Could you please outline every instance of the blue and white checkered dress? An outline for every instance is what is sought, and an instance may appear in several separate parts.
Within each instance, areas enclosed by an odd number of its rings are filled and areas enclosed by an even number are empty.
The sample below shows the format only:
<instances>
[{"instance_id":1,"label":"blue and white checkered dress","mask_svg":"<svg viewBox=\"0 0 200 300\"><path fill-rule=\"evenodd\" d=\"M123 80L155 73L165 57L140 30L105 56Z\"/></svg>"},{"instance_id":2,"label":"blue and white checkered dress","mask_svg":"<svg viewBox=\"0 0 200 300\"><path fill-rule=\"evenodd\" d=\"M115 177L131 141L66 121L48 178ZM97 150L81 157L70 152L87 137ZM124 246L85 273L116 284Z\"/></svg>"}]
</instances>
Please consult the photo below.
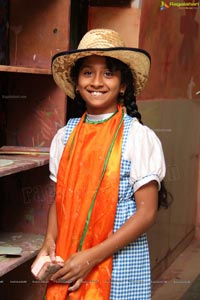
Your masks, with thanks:
<instances>
[{"instance_id":1,"label":"blue and white checkered dress","mask_svg":"<svg viewBox=\"0 0 200 300\"><path fill-rule=\"evenodd\" d=\"M135 241L113 255L113 264L111 288L110 300L151 300L151 287L150 264L148 244L146 234L144 234ZM126 222L128 218L136 212L136 204L133 197L133 187L130 183L130 170L131 162L122 158L124 153L129 131L133 120L129 115L125 115L124 120L124 128L122 150L122 157L120 175L120 180L119 195L116 214L115 218L114 231L116 231ZM66 132L64 142L65 144L72 130L80 119L75 118L69 120L66 127Z\"/></svg>"}]
</instances>

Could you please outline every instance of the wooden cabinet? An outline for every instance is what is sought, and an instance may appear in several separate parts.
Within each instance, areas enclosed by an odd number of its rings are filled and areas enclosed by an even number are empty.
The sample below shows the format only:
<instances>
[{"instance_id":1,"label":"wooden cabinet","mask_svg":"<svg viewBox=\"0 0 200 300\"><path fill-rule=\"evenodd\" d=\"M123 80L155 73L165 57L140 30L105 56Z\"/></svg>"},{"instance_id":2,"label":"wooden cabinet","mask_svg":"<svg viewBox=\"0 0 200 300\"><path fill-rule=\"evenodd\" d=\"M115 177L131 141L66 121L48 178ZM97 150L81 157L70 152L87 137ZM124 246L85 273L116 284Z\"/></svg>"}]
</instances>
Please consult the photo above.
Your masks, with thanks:
<instances>
[{"instance_id":1,"label":"wooden cabinet","mask_svg":"<svg viewBox=\"0 0 200 300\"><path fill-rule=\"evenodd\" d=\"M41 0L37 2L24 0L0 0L0 23L1 27L0 36L0 90L1 94L0 105L0 240L0 246L13 246L22 248L21 255L17 256L0 255L0 286L2 290L1 295L4 299L29 299L29 294L35 299L40 299L41 288L42 284L38 284L33 287L33 282L30 273L30 265L42 243L46 227L48 208L54 197L54 185L50 182L48 169L49 155L49 147L52 139L58 129L66 123L66 97L54 83L51 73L51 59L53 54L68 49L69 45L70 10L70 1L64 0Z\"/></svg>"}]
</instances>

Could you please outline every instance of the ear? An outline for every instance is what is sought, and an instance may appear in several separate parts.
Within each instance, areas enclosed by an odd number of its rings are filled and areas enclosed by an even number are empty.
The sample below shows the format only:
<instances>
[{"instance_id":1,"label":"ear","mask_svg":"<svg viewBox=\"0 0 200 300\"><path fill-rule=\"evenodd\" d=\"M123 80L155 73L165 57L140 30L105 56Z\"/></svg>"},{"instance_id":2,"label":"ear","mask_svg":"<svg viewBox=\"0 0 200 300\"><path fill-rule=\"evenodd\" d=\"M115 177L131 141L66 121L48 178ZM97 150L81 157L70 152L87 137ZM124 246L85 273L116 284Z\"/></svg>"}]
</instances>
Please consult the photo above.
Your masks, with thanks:
<instances>
[{"instance_id":1,"label":"ear","mask_svg":"<svg viewBox=\"0 0 200 300\"><path fill-rule=\"evenodd\" d=\"M123 93L124 94L126 90L127 86L127 84L126 83L122 83L120 86L120 93Z\"/></svg>"}]
</instances>

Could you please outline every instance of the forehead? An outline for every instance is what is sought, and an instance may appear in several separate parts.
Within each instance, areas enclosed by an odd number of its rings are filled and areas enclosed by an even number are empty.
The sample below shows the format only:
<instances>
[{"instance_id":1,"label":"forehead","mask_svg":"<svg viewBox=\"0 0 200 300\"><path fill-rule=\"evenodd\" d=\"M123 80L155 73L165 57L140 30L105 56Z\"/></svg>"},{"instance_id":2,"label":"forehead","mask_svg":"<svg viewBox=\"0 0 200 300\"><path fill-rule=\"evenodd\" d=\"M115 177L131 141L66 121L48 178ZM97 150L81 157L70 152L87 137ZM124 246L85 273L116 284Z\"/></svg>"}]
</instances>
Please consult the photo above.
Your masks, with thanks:
<instances>
[{"instance_id":1,"label":"forehead","mask_svg":"<svg viewBox=\"0 0 200 300\"><path fill-rule=\"evenodd\" d=\"M106 63L106 58L103 56L94 55L86 57L85 57L82 63L82 67L89 66L94 66L98 65L106 67L107 66Z\"/></svg>"}]
</instances>

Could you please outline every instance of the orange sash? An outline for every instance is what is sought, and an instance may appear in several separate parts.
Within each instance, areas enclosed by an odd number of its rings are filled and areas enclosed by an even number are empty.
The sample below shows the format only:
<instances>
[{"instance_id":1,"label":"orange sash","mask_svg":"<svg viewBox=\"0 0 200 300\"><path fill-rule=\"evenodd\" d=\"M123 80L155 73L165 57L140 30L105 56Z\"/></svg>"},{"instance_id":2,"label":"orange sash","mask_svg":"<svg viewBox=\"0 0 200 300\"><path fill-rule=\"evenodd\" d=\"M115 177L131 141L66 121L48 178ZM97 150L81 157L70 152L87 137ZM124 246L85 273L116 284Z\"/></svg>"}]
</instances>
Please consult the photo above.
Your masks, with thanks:
<instances>
[{"instance_id":1,"label":"orange sash","mask_svg":"<svg viewBox=\"0 0 200 300\"><path fill-rule=\"evenodd\" d=\"M100 243L107 238L113 229L118 195L122 141L123 127L123 111L120 105L118 111L109 119L104 122L93 124L85 122L85 114L73 131L69 138L63 153L59 167L56 194L58 230L58 236L56 250L56 254L66 260L75 252L90 248ZM68 284L50 283L47 290L46 300L109 300L110 290L110 284L112 268L112 258L110 257L93 269L84 280L80 288L76 291L68 294Z\"/></svg>"}]
</instances>

